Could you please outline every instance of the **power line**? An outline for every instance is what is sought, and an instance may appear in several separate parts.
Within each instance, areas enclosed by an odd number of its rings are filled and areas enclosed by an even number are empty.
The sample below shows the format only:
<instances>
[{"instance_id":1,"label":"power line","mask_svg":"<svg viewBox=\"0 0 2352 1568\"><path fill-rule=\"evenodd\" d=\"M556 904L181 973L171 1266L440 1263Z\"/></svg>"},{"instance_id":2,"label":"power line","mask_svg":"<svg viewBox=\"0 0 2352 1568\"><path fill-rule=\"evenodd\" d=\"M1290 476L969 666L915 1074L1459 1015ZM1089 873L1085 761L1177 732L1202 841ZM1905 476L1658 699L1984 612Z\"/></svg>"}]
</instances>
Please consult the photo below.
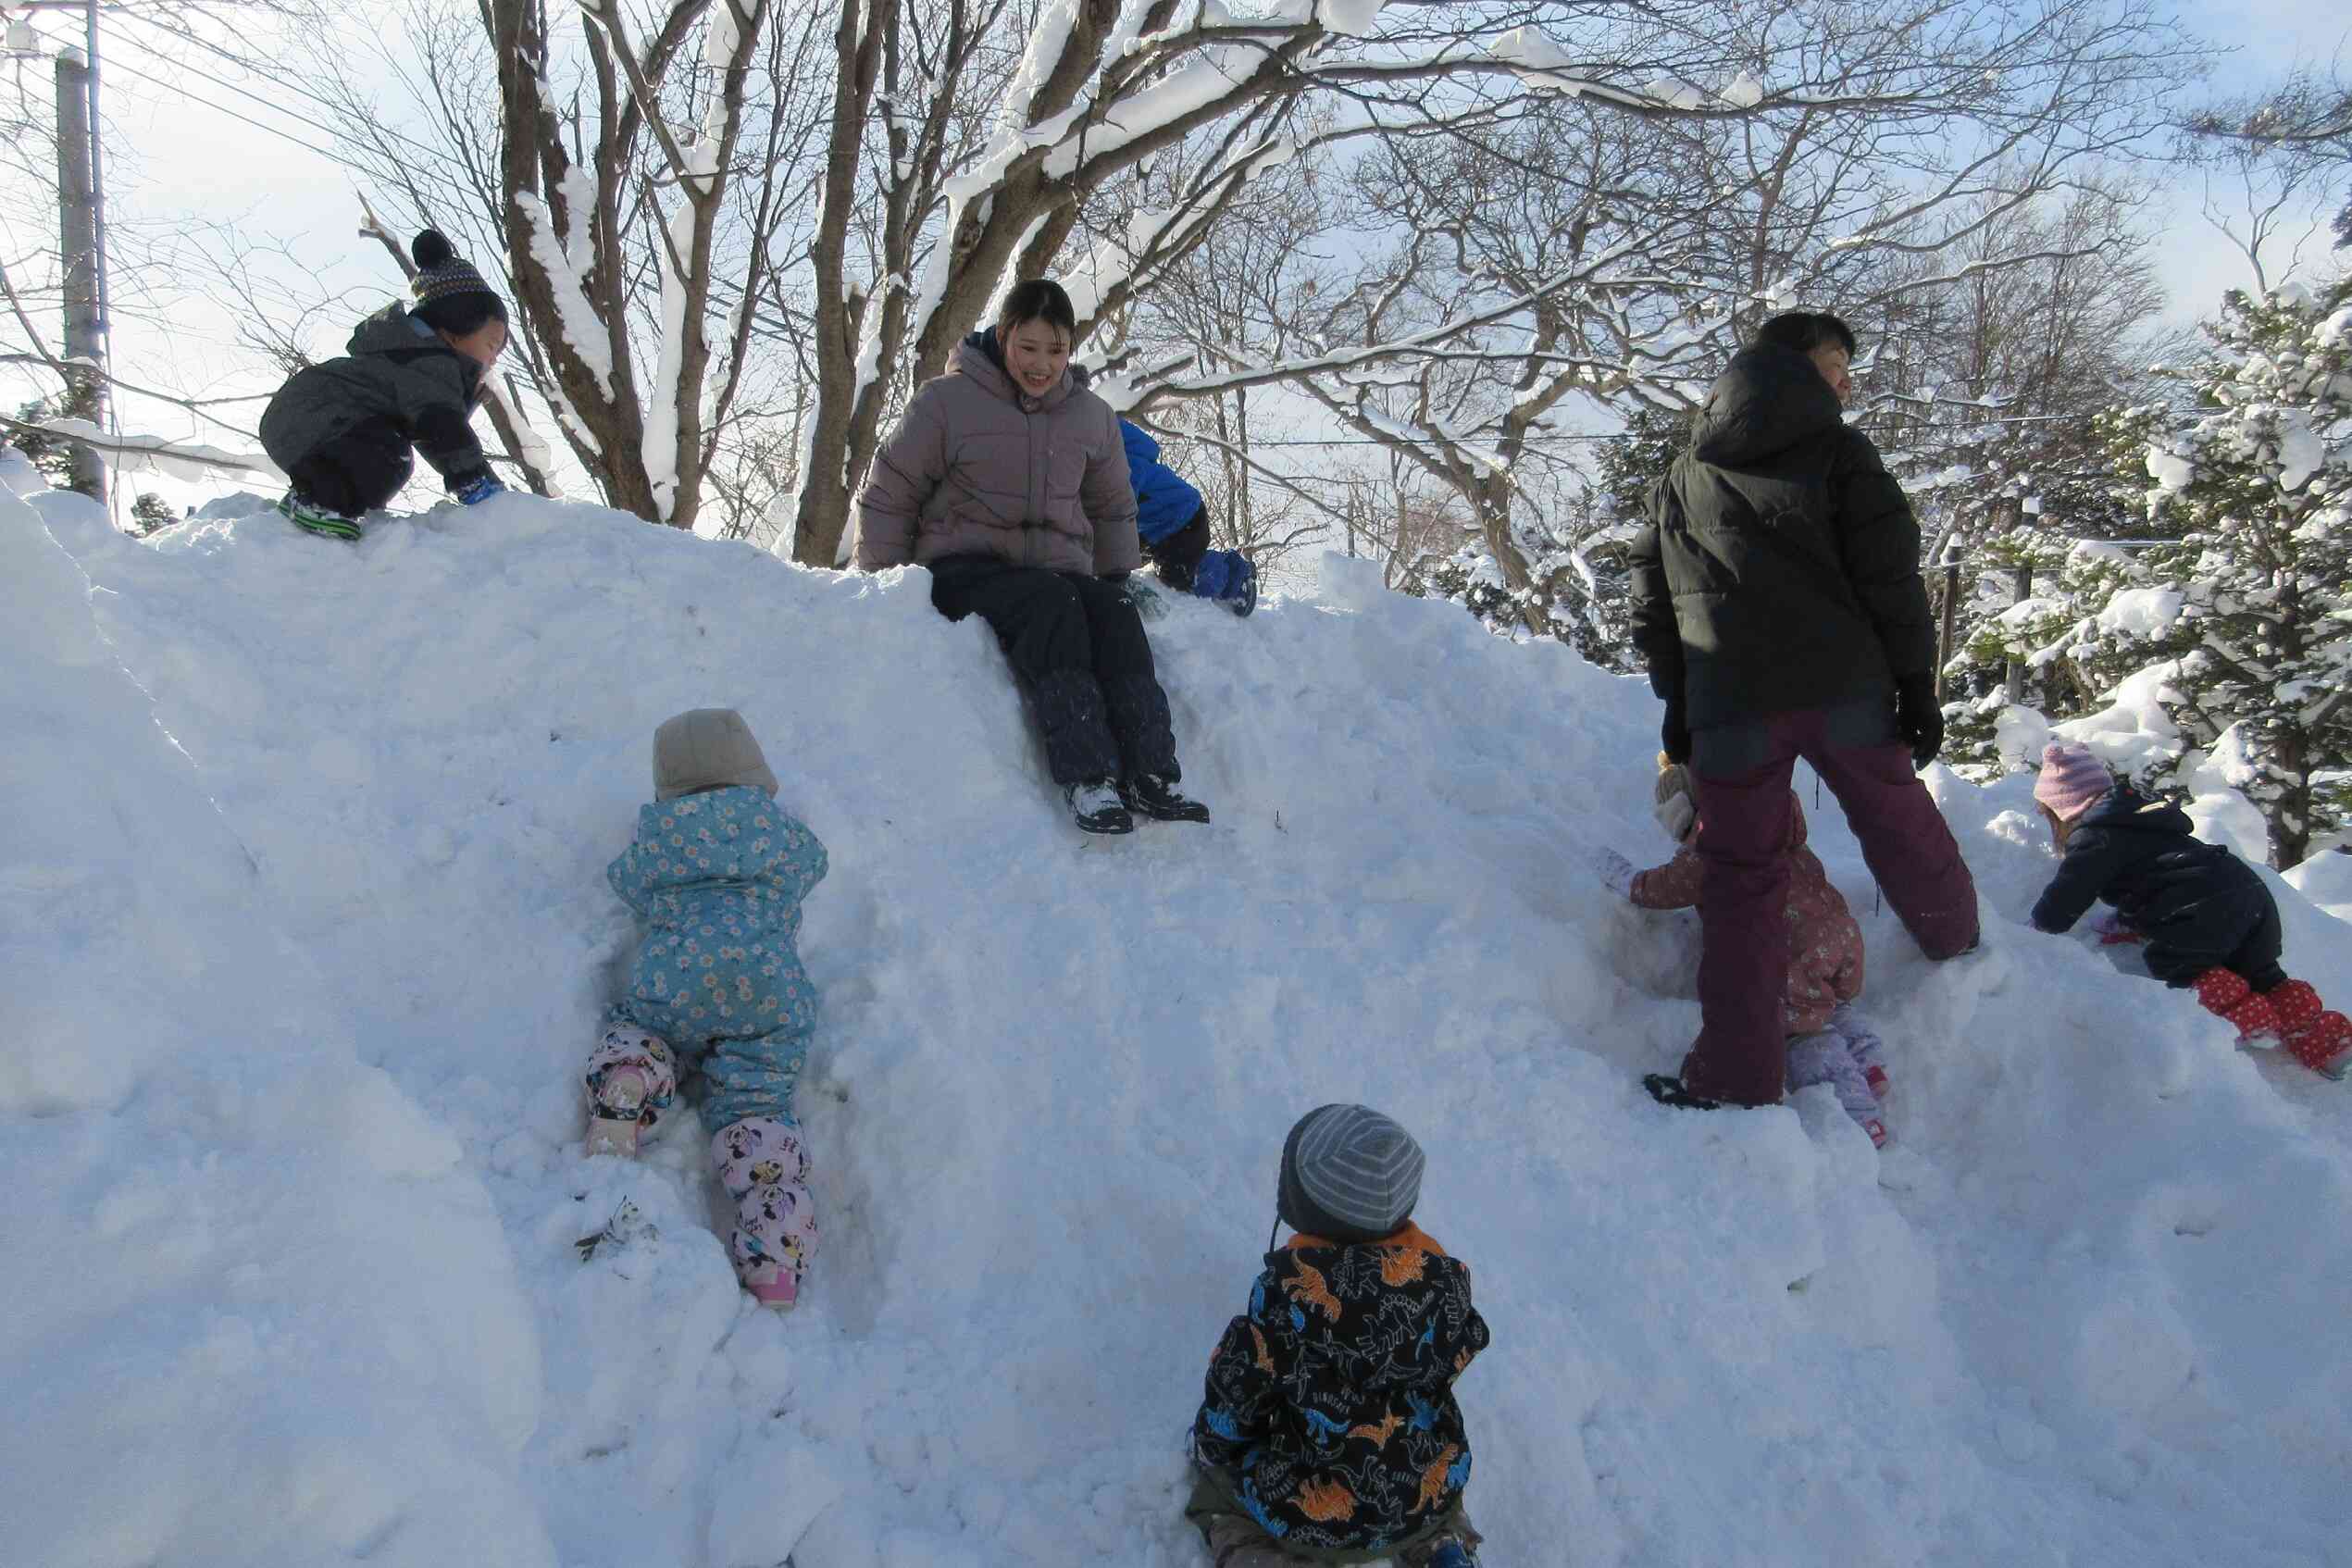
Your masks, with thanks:
<instances>
[{"instance_id":1,"label":"power line","mask_svg":"<svg viewBox=\"0 0 2352 1568\"><path fill-rule=\"evenodd\" d=\"M280 128L268 124L190 92L184 85L165 81L118 60L110 62L114 69L124 71L188 101L205 107L288 143L354 173L366 175L369 172L335 153L314 145ZM219 82L221 86L236 91L232 84Z\"/></svg>"},{"instance_id":2,"label":"power line","mask_svg":"<svg viewBox=\"0 0 2352 1568\"><path fill-rule=\"evenodd\" d=\"M136 21L198 46L243 70L251 71L252 62L183 27L175 27L143 12L114 13L118 17ZM377 125L373 129L429 158L442 161L449 156L446 149L431 147L391 126ZM342 114L346 107L295 81L272 81L272 88L286 88L331 113ZM244 88L210 72L176 62L177 68L231 92L245 92ZM292 111L279 109L292 118L302 118Z\"/></svg>"}]
</instances>

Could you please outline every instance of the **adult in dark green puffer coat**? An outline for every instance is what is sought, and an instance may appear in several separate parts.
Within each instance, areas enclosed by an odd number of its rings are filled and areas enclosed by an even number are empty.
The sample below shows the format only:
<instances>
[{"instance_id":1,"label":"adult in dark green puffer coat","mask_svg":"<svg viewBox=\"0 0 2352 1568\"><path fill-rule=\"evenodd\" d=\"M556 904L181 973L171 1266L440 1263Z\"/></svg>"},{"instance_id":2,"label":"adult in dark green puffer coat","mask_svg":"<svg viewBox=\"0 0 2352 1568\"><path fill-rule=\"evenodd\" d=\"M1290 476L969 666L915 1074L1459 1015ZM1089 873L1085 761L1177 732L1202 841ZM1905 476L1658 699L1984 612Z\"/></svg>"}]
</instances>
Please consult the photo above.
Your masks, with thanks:
<instances>
[{"instance_id":1,"label":"adult in dark green puffer coat","mask_svg":"<svg viewBox=\"0 0 2352 1568\"><path fill-rule=\"evenodd\" d=\"M1888 901L1929 957L1943 959L1974 947L1979 933L1973 883L1936 805L1914 774L1941 748L1943 725L1934 696L1935 638L1919 568L1919 530L1904 495L1867 438L1843 422L1855 336L1836 316L1794 312L1772 318L1725 368L1694 424L1692 442L1650 493L1650 520L1633 545L1634 637L1667 711L1661 736L1669 757L1690 763L1698 794L1702 883L1701 1031L1677 1079L1652 1081L1661 1099L1776 1103L1784 1083L1787 793L1796 758L1805 757L1837 798Z\"/></svg>"}]
</instances>

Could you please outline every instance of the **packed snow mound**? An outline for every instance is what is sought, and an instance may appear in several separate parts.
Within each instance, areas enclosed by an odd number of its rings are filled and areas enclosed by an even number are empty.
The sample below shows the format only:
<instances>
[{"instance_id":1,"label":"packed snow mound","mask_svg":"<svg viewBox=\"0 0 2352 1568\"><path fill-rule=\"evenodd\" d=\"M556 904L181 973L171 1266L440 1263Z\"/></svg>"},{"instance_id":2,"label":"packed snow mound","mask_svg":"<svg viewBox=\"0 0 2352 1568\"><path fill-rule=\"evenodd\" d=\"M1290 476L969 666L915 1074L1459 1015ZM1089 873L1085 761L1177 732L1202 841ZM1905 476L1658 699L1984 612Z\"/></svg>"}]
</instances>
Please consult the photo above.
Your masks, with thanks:
<instances>
[{"instance_id":1,"label":"packed snow mound","mask_svg":"<svg viewBox=\"0 0 2352 1568\"><path fill-rule=\"evenodd\" d=\"M2097 948L2019 924L2051 867L2022 776L1985 790L1930 774L1987 900L1985 952L1930 967L1877 903L1849 837L1801 773L1815 840L1871 941L1868 1005L1890 1039L1895 1144L1879 1155L1823 1089L1777 1110L1701 1114L1651 1105L1636 1076L1674 1064L1695 1028L1695 923L1619 903L1585 869L1592 847L1663 859L1648 808L1656 709L1641 683L1487 634L1457 608L1386 594L1370 565L1326 560L1319 587L1242 620L1188 600L1151 628L1186 771L1217 820L1092 840L1071 828L986 628L933 614L925 572L817 573L595 509L516 496L385 522L355 547L304 536L270 514L193 521L136 543L76 496L0 498L16 613L9 621L8 1030L0 1132L21 1292L0 1349L20 1418L0 1442L0 1511L34 1530L16 1549L43 1564L406 1562L596 1565L1201 1564L1180 1449L1209 1351L1259 1265L1283 1131L1315 1103L1358 1099L1397 1114L1430 1155L1419 1221L1473 1265L1495 1343L1459 1387L1477 1461L1468 1498L1495 1564L2315 1562L2340 1552L2352 1386L2340 1325L2352 1288L2352 1101ZM802 935L825 1015L801 1096L825 1241L796 1313L750 1307L723 1258L699 1129L679 1115L638 1164L579 1157L579 1071L636 939L603 877L648 793L653 726L695 705L740 707L832 862ZM2295 971L2352 998L2352 937L2277 878Z\"/></svg>"}]
</instances>

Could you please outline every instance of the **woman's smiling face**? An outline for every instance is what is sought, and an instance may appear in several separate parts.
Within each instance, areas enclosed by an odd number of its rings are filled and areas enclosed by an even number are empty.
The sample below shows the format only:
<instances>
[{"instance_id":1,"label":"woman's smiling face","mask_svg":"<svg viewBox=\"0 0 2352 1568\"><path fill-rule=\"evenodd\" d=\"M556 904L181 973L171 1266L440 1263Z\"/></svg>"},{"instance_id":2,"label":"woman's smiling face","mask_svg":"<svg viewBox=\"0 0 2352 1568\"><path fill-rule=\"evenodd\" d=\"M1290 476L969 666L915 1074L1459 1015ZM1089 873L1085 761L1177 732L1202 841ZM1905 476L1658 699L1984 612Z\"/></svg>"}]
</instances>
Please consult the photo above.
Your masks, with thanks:
<instances>
[{"instance_id":1,"label":"woman's smiling face","mask_svg":"<svg viewBox=\"0 0 2352 1568\"><path fill-rule=\"evenodd\" d=\"M1002 338L1002 346L1008 372L1020 390L1031 397L1039 397L1050 392L1065 372L1072 347L1069 333L1039 318L1017 323Z\"/></svg>"}]
</instances>

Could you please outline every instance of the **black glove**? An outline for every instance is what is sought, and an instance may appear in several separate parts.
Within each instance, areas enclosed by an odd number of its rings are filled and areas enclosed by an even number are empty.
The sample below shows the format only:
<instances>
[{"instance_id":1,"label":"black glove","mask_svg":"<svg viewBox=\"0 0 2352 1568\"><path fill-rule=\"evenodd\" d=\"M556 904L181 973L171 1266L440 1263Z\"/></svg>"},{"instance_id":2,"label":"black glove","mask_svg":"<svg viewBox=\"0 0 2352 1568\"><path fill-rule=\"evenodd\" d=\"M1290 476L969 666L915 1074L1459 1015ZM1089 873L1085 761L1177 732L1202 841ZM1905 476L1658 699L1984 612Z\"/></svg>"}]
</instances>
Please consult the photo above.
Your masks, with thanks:
<instances>
[{"instance_id":1,"label":"black glove","mask_svg":"<svg viewBox=\"0 0 2352 1568\"><path fill-rule=\"evenodd\" d=\"M1923 769L1938 754L1945 738L1945 720L1935 699L1932 674L1902 677L1898 680L1897 728L1899 738L1910 748L1916 769Z\"/></svg>"},{"instance_id":2,"label":"black glove","mask_svg":"<svg viewBox=\"0 0 2352 1568\"><path fill-rule=\"evenodd\" d=\"M1667 700L1661 732L1661 749L1669 761L1675 764L1686 764L1690 759L1692 748L1691 735L1685 717L1684 703L1679 695Z\"/></svg>"}]
</instances>

